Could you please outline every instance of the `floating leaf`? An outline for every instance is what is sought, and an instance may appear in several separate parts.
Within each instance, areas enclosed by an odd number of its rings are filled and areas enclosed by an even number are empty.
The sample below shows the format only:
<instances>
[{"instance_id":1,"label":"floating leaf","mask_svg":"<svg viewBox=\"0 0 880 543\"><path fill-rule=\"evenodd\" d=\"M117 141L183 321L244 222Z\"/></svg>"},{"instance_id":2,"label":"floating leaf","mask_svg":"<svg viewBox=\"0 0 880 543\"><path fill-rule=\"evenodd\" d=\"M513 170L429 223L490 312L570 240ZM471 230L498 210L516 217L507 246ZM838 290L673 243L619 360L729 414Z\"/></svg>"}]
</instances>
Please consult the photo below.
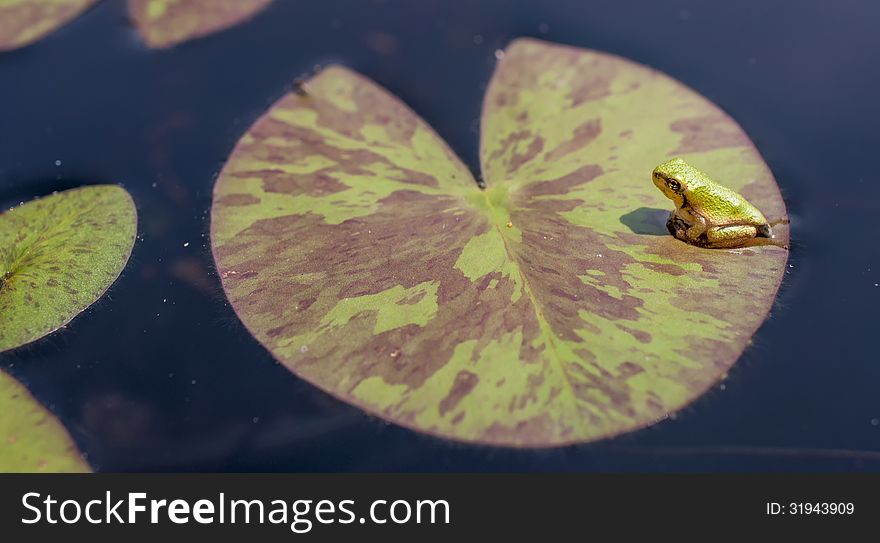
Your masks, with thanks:
<instances>
[{"instance_id":1,"label":"floating leaf","mask_svg":"<svg viewBox=\"0 0 880 543\"><path fill-rule=\"evenodd\" d=\"M38 40L74 18L97 2L97 0L0 0L0 51L7 51L22 47Z\"/></svg>"},{"instance_id":2,"label":"floating leaf","mask_svg":"<svg viewBox=\"0 0 880 543\"><path fill-rule=\"evenodd\" d=\"M236 312L253 335L293 372L332 394L398 424L454 439L517 446L546 446L592 440L649 425L684 407L725 375L765 317L783 275L787 252L772 245L739 250L700 249L671 238L663 225L672 206L650 182L653 166L677 154L740 192L772 218L784 218L784 205L769 169L738 125L703 97L656 71L604 53L517 39L499 62L484 102L480 161L488 188L481 192L468 170L431 129L401 102L363 77L339 67L329 67L273 106L241 139L216 183L212 215L212 244L224 288Z\"/></svg>"},{"instance_id":3,"label":"floating leaf","mask_svg":"<svg viewBox=\"0 0 880 543\"><path fill-rule=\"evenodd\" d=\"M226 29L245 21L266 7L273 0L129 0L129 10L134 21L144 39L151 47L158 48L170 47L184 41L200 37Z\"/></svg>"},{"instance_id":4,"label":"floating leaf","mask_svg":"<svg viewBox=\"0 0 880 543\"><path fill-rule=\"evenodd\" d=\"M38 339L58 329L100 298L120 274L130 256L136 232L136 210L129 194L120 187L112 185L97 185L70 190L26 203L0 215L0 352L17 347Z\"/></svg>"},{"instance_id":5,"label":"floating leaf","mask_svg":"<svg viewBox=\"0 0 880 543\"><path fill-rule=\"evenodd\" d=\"M65 429L53 416L31 396L25 388L10 376L0 370L0 472L87 472L91 470L84 460Z\"/></svg>"}]
</instances>

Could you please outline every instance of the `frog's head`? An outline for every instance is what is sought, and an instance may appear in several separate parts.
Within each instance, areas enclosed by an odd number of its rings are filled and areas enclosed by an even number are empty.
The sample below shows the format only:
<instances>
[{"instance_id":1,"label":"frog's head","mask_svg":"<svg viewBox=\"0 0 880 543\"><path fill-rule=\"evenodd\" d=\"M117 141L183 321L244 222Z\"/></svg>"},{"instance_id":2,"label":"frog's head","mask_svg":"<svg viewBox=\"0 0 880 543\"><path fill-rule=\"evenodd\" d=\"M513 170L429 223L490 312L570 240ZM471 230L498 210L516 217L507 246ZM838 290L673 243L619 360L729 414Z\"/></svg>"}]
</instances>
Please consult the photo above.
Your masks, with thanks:
<instances>
[{"instance_id":1,"label":"frog's head","mask_svg":"<svg viewBox=\"0 0 880 543\"><path fill-rule=\"evenodd\" d=\"M659 165L653 170L652 177L653 182L664 195L678 205L681 205L684 201L684 195L689 189L689 182L693 177L694 169L683 158L674 158Z\"/></svg>"}]
</instances>

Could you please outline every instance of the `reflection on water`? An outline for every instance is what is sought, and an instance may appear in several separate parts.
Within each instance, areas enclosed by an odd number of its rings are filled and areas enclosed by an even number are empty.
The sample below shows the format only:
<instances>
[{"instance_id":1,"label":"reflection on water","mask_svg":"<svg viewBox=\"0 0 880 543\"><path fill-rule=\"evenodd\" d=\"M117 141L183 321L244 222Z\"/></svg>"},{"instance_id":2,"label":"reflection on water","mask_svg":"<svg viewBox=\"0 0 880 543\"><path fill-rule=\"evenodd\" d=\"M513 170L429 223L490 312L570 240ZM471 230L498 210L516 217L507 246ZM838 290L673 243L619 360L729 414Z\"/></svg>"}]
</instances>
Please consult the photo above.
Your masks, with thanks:
<instances>
[{"instance_id":1,"label":"reflection on water","mask_svg":"<svg viewBox=\"0 0 880 543\"><path fill-rule=\"evenodd\" d=\"M140 214L140 235L130 264L110 293L63 331L0 360L62 419L96 468L111 470L621 470L880 469L880 411L876 308L880 300L880 263L874 220L880 199L873 156L877 137L870 119L880 118L876 59L880 38L873 27L880 5L869 4L858 14L818 0L791 8L757 0L683 9L679 1L645 1L639 8L606 1L448 1L280 0L248 24L168 51L148 51L125 23L125 3L107 1L36 46L0 56L0 112L4 135L0 149L0 204L5 206L84 183L120 182L134 195ZM611 441L550 451L502 450L446 442L385 424L325 395L278 365L244 330L220 291L207 240L213 179L238 138L256 117L318 63L345 62L405 99L476 172L478 168L477 132L482 96L495 61L495 51L522 34L614 52L662 69L718 103L745 127L776 174L792 216L794 248L778 303L725 383L667 422ZM622 216L621 222L640 235L665 235L666 210L641 208ZM656 40L656 27L669 28L676 39Z\"/></svg>"}]
</instances>

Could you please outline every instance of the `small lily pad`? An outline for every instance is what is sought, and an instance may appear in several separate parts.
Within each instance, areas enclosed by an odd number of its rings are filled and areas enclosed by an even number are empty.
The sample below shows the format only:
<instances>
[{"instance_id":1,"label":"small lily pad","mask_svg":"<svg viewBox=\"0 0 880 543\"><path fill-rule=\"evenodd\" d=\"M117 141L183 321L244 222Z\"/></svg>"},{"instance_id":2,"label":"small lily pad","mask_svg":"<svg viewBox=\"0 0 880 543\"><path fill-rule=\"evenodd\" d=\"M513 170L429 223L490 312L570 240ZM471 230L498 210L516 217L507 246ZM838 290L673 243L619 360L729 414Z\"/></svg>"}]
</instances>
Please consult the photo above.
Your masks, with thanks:
<instances>
[{"instance_id":1,"label":"small lily pad","mask_svg":"<svg viewBox=\"0 0 880 543\"><path fill-rule=\"evenodd\" d=\"M113 185L98 185L69 190L32 201L0 214L0 352L21 346L45 336L63 326L98 299L118 277L130 257L136 233L136 211L130 195L123 188Z\"/></svg>"},{"instance_id":2,"label":"small lily pad","mask_svg":"<svg viewBox=\"0 0 880 543\"><path fill-rule=\"evenodd\" d=\"M283 364L318 387L379 417L421 431L458 440L512 446L550 446L598 439L654 424L692 401L725 376L767 314L784 273L787 251L774 245L737 250L701 250L670 237L663 224L672 206L650 181L653 167L678 155L745 195L772 220L785 218L785 208L772 174L742 129L712 103L673 79L644 66L599 52L523 39L510 44L499 61L484 101L480 146L484 191L468 170L431 128L395 97L361 75L340 67L329 67L270 108L240 140L216 182L212 212L212 247L226 294L245 327ZM784 244L788 232L781 226L775 233Z\"/></svg>"},{"instance_id":3,"label":"small lily pad","mask_svg":"<svg viewBox=\"0 0 880 543\"><path fill-rule=\"evenodd\" d=\"M4 372L0 370L0 472L87 472L91 471L65 429L50 412L37 402L21 384Z\"/></svg>"},{"instance_id":4,"label":"small lily pad","mask_svg":"<svg viewBox=\"0 0 880 543\"><path fill-rule=\"evenodd\" d=\"M96 3L99 0L0 0L0 51L7 51L22 47L38 40L74 18Z\"/></svg>"},{"instance_id":5,"label":"small lily pad","mask_svg":"<svg viewBox=\"0 0 880 543\"><path fill-rule=\"evenodd\" d=\"M247 20L270 4L273 0L129 0L129 9L134 22L147 44L154 48L166 48L185 41L205 36L231 27Z\"/></svg>"}]
</instances>

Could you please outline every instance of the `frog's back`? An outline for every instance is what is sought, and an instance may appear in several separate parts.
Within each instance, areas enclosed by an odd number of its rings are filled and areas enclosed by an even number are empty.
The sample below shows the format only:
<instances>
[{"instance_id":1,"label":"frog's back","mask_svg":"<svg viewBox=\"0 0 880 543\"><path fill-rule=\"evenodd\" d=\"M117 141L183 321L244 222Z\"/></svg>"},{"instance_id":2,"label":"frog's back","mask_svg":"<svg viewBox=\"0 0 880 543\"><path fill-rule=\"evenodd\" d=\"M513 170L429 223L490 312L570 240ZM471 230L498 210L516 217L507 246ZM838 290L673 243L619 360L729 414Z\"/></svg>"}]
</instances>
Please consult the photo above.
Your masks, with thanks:
<instances>
[{"instance_id":1,"label":"frog's back","mask_svg":"<svg viewBox=\"0 0 880 543\"><path fill-rule=\"evenodd\" d=\"M722 185L714 184L702 184L692 189L692 207L712 223L716 225L733 224L749 224L758 226L767 224L767 220L759 210L738 193Z\"/></svg>"}]
</instances>

